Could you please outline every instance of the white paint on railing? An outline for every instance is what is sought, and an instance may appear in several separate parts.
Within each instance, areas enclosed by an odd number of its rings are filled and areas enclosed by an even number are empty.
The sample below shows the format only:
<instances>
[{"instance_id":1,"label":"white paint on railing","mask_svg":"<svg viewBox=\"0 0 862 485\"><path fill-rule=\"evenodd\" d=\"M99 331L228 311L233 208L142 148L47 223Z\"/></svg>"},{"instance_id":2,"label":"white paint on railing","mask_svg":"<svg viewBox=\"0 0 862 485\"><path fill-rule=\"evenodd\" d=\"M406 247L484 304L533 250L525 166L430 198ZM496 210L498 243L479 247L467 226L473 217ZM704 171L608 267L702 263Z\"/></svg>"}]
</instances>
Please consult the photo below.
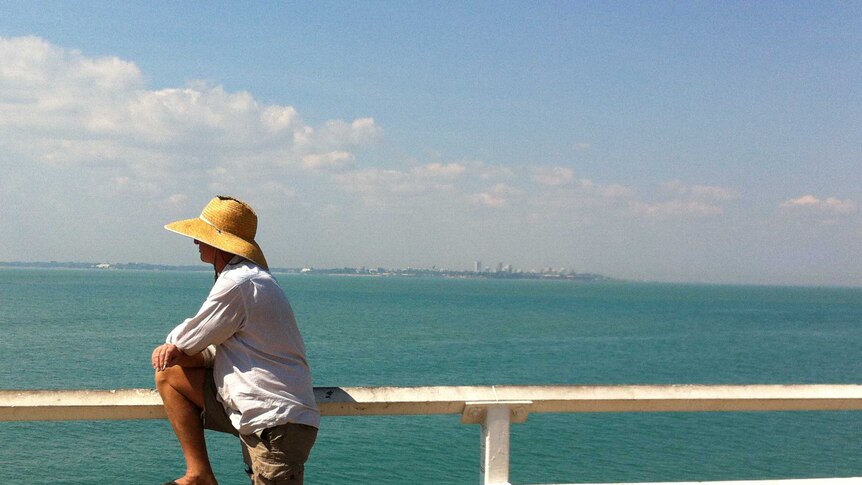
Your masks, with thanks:
<instances>
[{"instance_id":1,"label":"white paint on railing","mask_svg":"<svg viewBox=\"0 0 862 485\"><path fill-rule=\"evenodd\" d=\"M639 482L635 484L615 483L587 484L569 484L572 485L695 485L699 484L718 485L820 485L859 485L862 481L862 477L852 477L850 478L830 478L808 479L791 479L769 480L753 480L731 481L691 482L657 482L643 483Z\"/></svg>"},{"instance_id":2,"label":"white paint on railing","mask_svg":"<svg viewBox=\"0 0 862 485\"><path fill-rule=\"evenodd\" d=\"M529 401L520 411L532 413L613 412L686 412L862 410L862 385L665 385L603 386L455 386L431 387L315 387L315 396L323 416L461 414L468 402L506 402ZM104 419L160 419L165 418L158 393L149 389L123 389L119 390L0 390L0 421L77 420Z\"/></svg>"},{"instance_id":3,"label":"white paint on railing","mask_svg":"<svg viewBox=\"0 0 862 485\"><path fill-rule=\"evenodd\" d=\"M862 385L668 385L602 386L461 386L437 387L315 387L315 396L323 416L460 414L464 424L480 424L482 453L481 472L483 485L509 484L509 423L524 422L530 413L626 412L709 412L862 410ZM0 390L0 421L91 420L164 419L165 415L159 395L151 389L125 389L117 390ZM810 485L842 485L862 482L861 478L764 481L709 482L713 484L760 485L771 483Z\"/></svg>"}]
</instances>

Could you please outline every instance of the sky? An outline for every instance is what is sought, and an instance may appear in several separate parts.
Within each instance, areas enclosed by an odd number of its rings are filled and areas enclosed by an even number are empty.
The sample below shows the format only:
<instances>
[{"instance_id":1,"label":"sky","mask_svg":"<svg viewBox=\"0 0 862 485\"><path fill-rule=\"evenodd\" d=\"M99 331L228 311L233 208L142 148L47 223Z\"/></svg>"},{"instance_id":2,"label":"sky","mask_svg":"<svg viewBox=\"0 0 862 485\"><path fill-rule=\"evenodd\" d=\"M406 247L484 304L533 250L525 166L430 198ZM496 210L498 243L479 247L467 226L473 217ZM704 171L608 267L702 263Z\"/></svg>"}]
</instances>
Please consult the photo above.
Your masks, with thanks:
<instances>
[{"instance_id":1,"label":"sky","mask_svg":"<svg viewBox=\"0 0 862 485\"><path fill-rule=\"evenodd\" d=\"M862 286L862 1L703 2L161 2L0 2L0 261L71 261L194 264L198 254L191 241L162 229L166 222L196 216L214 195L231 195L251 203L259 217L258 240L272 267L431 267L468 270L478 261L493 268L499 261L525 271L550 267L634 280L705 283Z\"/></svg>"}]
</instances>

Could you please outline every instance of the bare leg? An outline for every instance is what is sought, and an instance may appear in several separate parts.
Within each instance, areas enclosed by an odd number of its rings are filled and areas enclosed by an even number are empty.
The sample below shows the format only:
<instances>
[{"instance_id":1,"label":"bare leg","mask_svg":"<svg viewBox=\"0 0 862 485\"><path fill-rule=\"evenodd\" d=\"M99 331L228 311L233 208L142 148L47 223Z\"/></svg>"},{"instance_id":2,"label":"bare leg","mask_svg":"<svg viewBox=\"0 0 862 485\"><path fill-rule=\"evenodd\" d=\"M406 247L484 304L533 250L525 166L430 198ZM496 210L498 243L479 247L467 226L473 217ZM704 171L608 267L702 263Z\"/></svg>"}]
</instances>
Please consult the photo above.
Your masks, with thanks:
<instances>
[{"instance_id":1,"label":"bare leg","mask_svg":"<svg viewBox=\"0 0 862 485\"><path fill-rule=\"evenodd\" d=\"M200 414L204 404L204 390L205 368L184 368L177 365L162 371L156 372L155 379L158 391L162 398L166 413L181 446L186 463L186 475L174 481L181 485L216 484L217 482L209 461Z\"/></svg>"}]
</instances>

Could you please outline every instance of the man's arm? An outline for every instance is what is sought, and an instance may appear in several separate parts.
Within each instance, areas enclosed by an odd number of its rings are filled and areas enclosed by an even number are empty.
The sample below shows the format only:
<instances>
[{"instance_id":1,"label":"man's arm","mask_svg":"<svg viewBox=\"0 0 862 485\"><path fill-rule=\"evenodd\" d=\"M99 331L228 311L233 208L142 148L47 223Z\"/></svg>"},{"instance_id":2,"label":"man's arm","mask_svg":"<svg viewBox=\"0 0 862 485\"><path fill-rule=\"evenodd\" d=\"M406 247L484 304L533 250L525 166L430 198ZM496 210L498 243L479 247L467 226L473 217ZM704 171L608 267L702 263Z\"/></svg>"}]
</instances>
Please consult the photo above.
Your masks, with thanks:
<instances>
[{"instance_id":1,"label":"man's arm","mask_svg":"<svg viewBox=\"0 0 862 485\"><path fill-rule=\"evenodd\" d=\"M205 301L194 317L187 319L170 331L164 342L180 347L185 352L192 355L204 350L208 347L220 344L233 336L242 326L245 320L245 303L243 295L243 289L235 282L227 278L220 278L216 283Z\"/></svg>"},{"instance_id":2,"label":"man's arm","mask_svg":"<svg viewBox=\"0 0 862 485\"><path fill-rule=\"evenodd\" d=\"M192 368L195 367L205 367L207 364L207 359L205 355L206 349L202 352L192 355L188 355L175 345L167 343L154 348L152 355L152 367L157 370L162 370L175 365Z\"/></svg>"}]
</instances>

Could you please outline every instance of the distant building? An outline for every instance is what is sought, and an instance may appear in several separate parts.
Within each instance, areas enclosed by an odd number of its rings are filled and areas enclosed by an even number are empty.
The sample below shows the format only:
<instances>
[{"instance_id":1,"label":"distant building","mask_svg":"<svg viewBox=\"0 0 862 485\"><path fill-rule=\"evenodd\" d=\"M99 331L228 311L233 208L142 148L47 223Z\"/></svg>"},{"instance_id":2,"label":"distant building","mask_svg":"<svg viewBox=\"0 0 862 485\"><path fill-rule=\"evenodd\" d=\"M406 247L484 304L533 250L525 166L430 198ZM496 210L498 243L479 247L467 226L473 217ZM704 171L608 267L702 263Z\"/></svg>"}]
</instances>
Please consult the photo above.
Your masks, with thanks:
<instances>
[{"instance_id":1,"label":"distant building","mask_svg":"<svg viewBox=\"0 0 862 485\"><path fill-rule=\"evenodd\" d=\"M474 264L474 271L475 273L479 273L482 272L482 265L481 261L475 261Z\"/></svg>"}]
</instances>

